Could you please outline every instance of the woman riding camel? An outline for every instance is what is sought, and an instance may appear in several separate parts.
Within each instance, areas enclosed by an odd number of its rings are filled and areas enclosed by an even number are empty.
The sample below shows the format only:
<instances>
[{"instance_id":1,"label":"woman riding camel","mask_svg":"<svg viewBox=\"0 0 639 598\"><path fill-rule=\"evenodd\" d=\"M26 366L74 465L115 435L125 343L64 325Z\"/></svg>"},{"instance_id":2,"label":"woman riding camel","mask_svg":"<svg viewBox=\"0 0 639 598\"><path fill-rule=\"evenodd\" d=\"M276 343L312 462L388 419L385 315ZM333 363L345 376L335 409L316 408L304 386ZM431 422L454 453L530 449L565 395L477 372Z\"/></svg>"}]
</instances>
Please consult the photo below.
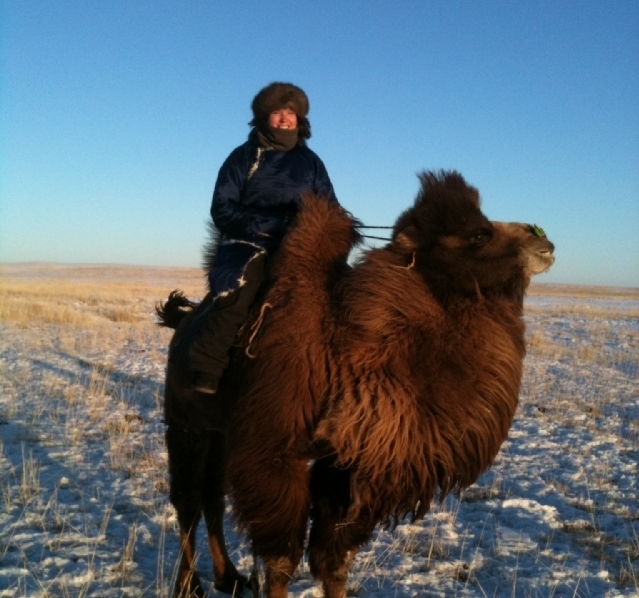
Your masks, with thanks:
<instances>
[{"instance_id":1,"label":"woman riding camel","mask_svg":"<svg viewBox=\"0 0 639 598\"><path fill-rule=\"evenodd\" d=\"M170 360L186 365L193 375L193 390L197 393L214 394L229 360L229 350L240 328L245 321L265 275L265 261L277 248L299 208L302 191L310 191L336 201L334 190L323 162L305 143L311 134L308 118L309 100L302 89L289 83L274 82L262 89L254 98L251 106L253 114L248 140L231 152L219 171L213 194L211 215L219 234L216 258L208 277L212 304L195 319Z\"/></svg>"}]
</instances>

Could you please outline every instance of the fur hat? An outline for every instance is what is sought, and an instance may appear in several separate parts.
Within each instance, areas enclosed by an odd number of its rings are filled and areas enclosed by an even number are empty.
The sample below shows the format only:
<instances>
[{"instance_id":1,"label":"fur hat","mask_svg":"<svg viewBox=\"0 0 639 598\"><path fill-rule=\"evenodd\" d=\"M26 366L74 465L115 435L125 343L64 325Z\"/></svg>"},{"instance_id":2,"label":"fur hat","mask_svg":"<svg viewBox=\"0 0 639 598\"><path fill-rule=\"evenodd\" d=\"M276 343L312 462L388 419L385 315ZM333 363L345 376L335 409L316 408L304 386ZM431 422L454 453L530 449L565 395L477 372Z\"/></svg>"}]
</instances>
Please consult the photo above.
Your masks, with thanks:
<instances>
[{"instance_id":1,"label":"fur hat","mask_svg":"<svg viewBox=\"0 0 639 598\"><path fill-rule=\"evenodd\" d=\"M310 139L310 124L307 118L309 107L308 97L302 89L290 83L274 82L261 89L253 100L251 106L253 118L249 124L259 129L266 126L271 112L287 107L292 109L298 117L298 123L299 137L303 139Z\"/></svg>"},{"instance_id":2,"label":"fur hat","mask_svg":"<svg viewBox=\"0 0 639 598\"><path fill-rule=\"evenodd\" d=\"M274 82L260 90L253 100L251 106L255 120L260 120L268 116L272 112L287 107L293 109L298 117L306 117L309 110L309 104L308 99L304 91L300 88L290 83Z\"/></svg>"}]
</instances>

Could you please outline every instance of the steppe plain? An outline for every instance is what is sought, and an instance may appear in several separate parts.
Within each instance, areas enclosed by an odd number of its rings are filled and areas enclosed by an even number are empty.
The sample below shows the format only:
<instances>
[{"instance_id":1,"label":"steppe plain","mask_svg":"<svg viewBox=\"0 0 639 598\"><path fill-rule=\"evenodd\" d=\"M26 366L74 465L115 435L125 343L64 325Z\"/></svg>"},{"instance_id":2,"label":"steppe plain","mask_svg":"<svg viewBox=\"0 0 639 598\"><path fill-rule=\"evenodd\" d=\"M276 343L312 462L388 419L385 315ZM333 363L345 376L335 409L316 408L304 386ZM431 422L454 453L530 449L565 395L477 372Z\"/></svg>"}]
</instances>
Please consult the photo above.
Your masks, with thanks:
<instances>
[{"instance_id":1,"label":"steppe plain","mask_svg":"<svg viewBox=\"0 0 639 598\"><path fill-rule=\"evenodd\" d=\"M0 598L169 596L179 548L174 511L169 503L162 403L163 382L170 332L155 326L154 305L177 287L194 299L204 295L204 279L199 269L78 266L51 264L0 264ZM385 598L432 597L490 597L558 598L639 596L639 290L535 284L526 301L528 350L519 408L511 432L491 470L458 497L450 497L432 509L423 522L404 522L393 530L380 530L358 556L349 583L349 596ZM242 571L248 574L252 563L245 539L235 531L230 511L226 524L231 555ZM291 585L291 595L298 598L322 596L303 562ZM211 565L201 531L198 570L213 596Z\"/></svg>"}]
</instances>

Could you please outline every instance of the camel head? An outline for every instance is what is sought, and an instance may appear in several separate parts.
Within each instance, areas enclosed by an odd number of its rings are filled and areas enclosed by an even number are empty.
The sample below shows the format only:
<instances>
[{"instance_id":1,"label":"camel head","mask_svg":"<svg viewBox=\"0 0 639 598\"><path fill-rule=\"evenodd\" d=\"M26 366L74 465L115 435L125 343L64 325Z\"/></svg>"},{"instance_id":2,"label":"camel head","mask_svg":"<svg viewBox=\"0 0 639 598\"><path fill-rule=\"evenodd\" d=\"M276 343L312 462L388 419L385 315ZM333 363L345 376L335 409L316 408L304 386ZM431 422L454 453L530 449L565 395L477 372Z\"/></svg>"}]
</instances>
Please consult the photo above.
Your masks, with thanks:
<instances>
[{"instance_id":1,"label":"camel head","mask_svg":"<svg viewBox=\"0 0 639 598\"><path fill-rule=\"evenodd\" d=\"M553 262L553 246L539 227L516 223L511 224L492 222L481 212L479 194L475 188L467 184L458 172L423 172L420 176L421 187L413 206L402 214L395 225L389 249L403 255L406 264L411 264L423 277L431 289L440 295L481 293L526 288L532 276L548 269Z\"/></svg>"}]
</instances>

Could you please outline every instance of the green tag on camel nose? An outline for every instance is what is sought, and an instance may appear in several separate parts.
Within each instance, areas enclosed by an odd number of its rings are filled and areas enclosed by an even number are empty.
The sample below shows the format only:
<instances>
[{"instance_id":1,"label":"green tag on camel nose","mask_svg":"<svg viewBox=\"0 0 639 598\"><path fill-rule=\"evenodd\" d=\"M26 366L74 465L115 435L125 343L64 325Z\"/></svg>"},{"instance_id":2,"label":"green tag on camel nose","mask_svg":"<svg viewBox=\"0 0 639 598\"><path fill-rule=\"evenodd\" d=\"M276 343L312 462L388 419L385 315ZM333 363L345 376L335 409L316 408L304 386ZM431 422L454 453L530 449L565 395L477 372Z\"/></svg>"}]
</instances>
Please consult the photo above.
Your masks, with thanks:
<instances>
[{"instance_id":1,"label":"green tag on camel nose","mask_svg":"<svg viewBox=\"0 0 639 598\"><path fill-rule=\"evenodd\" d=\"M547 237L543 229L535 224L531 227L533 233L536 237L543 238Z\"/></svg>"}]
</instances>

